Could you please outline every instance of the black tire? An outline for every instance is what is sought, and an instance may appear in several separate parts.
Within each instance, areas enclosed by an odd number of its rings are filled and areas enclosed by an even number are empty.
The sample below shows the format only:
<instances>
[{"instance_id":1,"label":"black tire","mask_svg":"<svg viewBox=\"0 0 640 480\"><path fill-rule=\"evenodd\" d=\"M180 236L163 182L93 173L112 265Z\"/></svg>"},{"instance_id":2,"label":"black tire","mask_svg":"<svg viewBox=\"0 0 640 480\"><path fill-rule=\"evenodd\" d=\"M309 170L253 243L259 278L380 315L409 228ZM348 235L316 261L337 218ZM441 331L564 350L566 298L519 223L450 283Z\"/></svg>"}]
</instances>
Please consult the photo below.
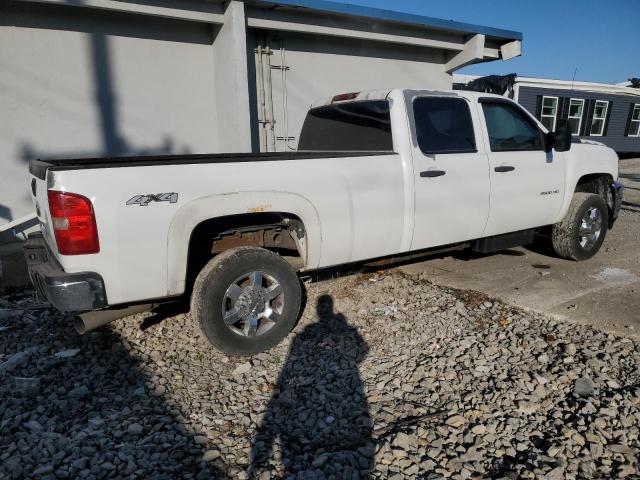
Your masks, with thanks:
<instances>
[{"instance_id":1,"label":"black tire","mask_svg":"<svg viewBox=\"0 0 640 480\"><path fill-rule=\"evenodd\" d=\"M607 205L604 199L600 195L578 192L574 194L567 213L563 221L553 226L551 238L554 251L559 257L579 261L586 260L594 256L600 249L605 239L608 229L608 219L609 215ZM583 218L588 211L595 208L599 211L601 222L601 227L599 236L594 243L585 245L581 244L580 230Z\"/></svg>"},{"instance_id":2,"label":"black tire","mask_svg":"<svg viewBox=\"0 0 640 480\"><path fill-rule=\"evenodd\" d=\"M270 349L282 341L291 331L299 318L302 298L300 280L291 265L278 255L262 248L241 247L226 251L216 256L201 270L195 282L191 299L191 313L205 338L217 349L229 355L250 356ZM267 321L265 327L269 330L254 336L244 336L233 329L246 324L242 321L229 327L224 321L223 302L231 301L226 296L227 289L238 279L252 272L262 272L280 285L283 297L278 297L280 311L277 322Z\"/></svg>"}]
</instances>

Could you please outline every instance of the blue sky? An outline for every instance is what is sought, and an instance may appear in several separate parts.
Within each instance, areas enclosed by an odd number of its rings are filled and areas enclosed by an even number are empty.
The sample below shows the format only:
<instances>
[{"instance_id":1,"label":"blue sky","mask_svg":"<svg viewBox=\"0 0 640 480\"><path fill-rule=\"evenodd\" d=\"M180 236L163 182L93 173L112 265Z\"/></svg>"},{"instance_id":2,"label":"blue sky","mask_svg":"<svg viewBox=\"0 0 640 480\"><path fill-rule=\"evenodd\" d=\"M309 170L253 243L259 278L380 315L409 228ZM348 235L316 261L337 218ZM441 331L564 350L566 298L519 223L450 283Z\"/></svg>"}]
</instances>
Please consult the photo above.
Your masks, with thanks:
<instances>
[{"instance_id":1,"label":"blue sky","mask_svg":"<svg viewBox=\"0 0 640 480\"><path fill-rule=\"evenodd\" d=\"M534 76L561 79L571 79L577 66L576 80L615 83L622 82L633 76L640 77L640 0L491 0L398 0L393 2L382 0L336 0L341 2L419 14L523 32L523 56L505 62L499 61L467 67L457 72L481 75L516 73L523 76Z\"/></svg>"}]
</instances>

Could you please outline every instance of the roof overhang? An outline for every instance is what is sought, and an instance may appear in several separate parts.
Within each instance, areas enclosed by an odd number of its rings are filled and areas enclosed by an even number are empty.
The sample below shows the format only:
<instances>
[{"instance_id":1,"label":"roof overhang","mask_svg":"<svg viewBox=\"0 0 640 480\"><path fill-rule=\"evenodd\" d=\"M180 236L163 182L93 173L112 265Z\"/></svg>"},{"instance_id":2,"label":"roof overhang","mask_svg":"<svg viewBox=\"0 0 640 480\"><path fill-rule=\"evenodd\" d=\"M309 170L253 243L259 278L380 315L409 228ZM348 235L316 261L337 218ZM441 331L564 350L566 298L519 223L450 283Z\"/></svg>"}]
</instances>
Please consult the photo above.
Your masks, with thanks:
<instances>
[{"instance_id":1,"label":"roof overhang","mask_svg":"<svg viewBox=\"0 0 640 480\"><path fill-rule=\"evenodd\" d=\"M443 52L443 61L447 72L451 72L470 64L500 59L505 60L521 55L522 34L518 32L412 14L335 2L326 0L244 0L248 27L252 28L285 32L294 32L383 42L423 48L437 49ZM180 0L159 2L151 0L33 0L20 0L26 2L99 9L217 24L225 24L225 3L221 0Z\"/></svg>"},{"instance_id":2,"label":"roof overhang","mask_svg":"<svg viewBox=\"0 0 640 480\"><path fill-rule=\"evenodd\" d=\"M249 27L262 29L326 35L348 38L356 38L443 50L445 67L449 73L470 64L500 59L505 60L521 55L522 34L519 32L394 11L323 0L244 0L247 7L247 22Z\"/></svg>"},{"instance_id":3,"label":"roof overhang","mask_svg":"<svg viewBox=\"0 0 640 480\"><path fill-rule=\"evenodd\" d=\"M517 76L515 82L519 85L540 88L548 88L563 89L579 91L597 92L613 94L622 94L640 96L640 90L621 85L601 83L565 80L561 80L527 77L523 77Z\"/></svg>"},{"instance_id":4,"label":"roof overhang","mask_svg":"<svg viewBox=\"0 0 640 480\"><path fill-rule=\"evenodd\" d=\"M335 2L327 0L245 0L246 4L262 4L273 8L284 7L290 7L308 9L317 11L371 19L424 27L453 32L468 34L482 34L510 41L515 40L522 40L522 33L514 31L442 19L426 16L370 7Z\"/></svg>"}]
</instances>

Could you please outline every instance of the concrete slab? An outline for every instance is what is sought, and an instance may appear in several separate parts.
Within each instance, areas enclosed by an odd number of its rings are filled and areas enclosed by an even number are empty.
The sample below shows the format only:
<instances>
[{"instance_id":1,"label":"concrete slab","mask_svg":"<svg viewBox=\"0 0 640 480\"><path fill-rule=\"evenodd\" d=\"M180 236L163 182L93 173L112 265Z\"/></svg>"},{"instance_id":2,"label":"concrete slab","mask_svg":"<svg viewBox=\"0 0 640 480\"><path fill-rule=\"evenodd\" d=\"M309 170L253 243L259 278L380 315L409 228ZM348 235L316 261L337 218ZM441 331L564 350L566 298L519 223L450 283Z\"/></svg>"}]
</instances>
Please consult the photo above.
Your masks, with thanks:
<instances>
[{"instance_id":1,"label":"concrete slab","mask_svg":"<svg viewBox=\"0 0 640 480\"><path fill-rule=\"evenodd\" d=\"M621 161L622 180L627 188L622 214L614 229L610 231L601 252L594 259L579 263L554 258L546 246L512 249L498 254L482 256L464 252L400 267L404 271L411 274L423 274L434 283L455 288L477 290L516 305L570 318L574 320L609 330L640 335L640 159Z\"/></svg>"}]
</instances>

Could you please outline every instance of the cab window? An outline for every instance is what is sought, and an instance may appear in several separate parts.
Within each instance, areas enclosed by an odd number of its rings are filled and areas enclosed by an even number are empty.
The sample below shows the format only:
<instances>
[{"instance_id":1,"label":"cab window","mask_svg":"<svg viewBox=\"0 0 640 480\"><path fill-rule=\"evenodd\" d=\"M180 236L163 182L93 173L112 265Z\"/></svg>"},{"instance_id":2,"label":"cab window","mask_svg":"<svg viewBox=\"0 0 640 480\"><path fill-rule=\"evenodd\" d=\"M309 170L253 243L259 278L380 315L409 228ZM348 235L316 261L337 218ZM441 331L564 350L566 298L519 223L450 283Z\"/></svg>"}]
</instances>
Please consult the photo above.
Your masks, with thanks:
<instances>
[{"instance_id":1,"label":"cab window","mask_svg":"<svg viewBox=\"0 0 640 480\"><path fill-rule=\"evenodd\" d=\"M476 152L475 136L468 102L461 98L445 97L421 97L414 100L413 104L417 141L420 150L425 154L439 154Z\"/></svg>"},{"instance_id":2,"label":"cab window","mask_svg":"<svg viewBox=\"0 0 640 480\"><path fill-rule=\"evenodd\" d=\"M543 149L540 132L534 122L515 106L508 103L498 102L482 102L482 106L487 127L491 151L495 152L506 151L531 151Z\"/></svg>"},{"instance_id":3,"label":"cab window","mask_svg":"<svg viewBox=\"0 0 640 480\"><path fill-rule=\"evenodd\" d=\"M298 149L302 151L393 151L393 142L391 129L390 106L388 101L377 100L334 104L311 109L308 114L302 128Z\"/></svg>"}]
</instances>

